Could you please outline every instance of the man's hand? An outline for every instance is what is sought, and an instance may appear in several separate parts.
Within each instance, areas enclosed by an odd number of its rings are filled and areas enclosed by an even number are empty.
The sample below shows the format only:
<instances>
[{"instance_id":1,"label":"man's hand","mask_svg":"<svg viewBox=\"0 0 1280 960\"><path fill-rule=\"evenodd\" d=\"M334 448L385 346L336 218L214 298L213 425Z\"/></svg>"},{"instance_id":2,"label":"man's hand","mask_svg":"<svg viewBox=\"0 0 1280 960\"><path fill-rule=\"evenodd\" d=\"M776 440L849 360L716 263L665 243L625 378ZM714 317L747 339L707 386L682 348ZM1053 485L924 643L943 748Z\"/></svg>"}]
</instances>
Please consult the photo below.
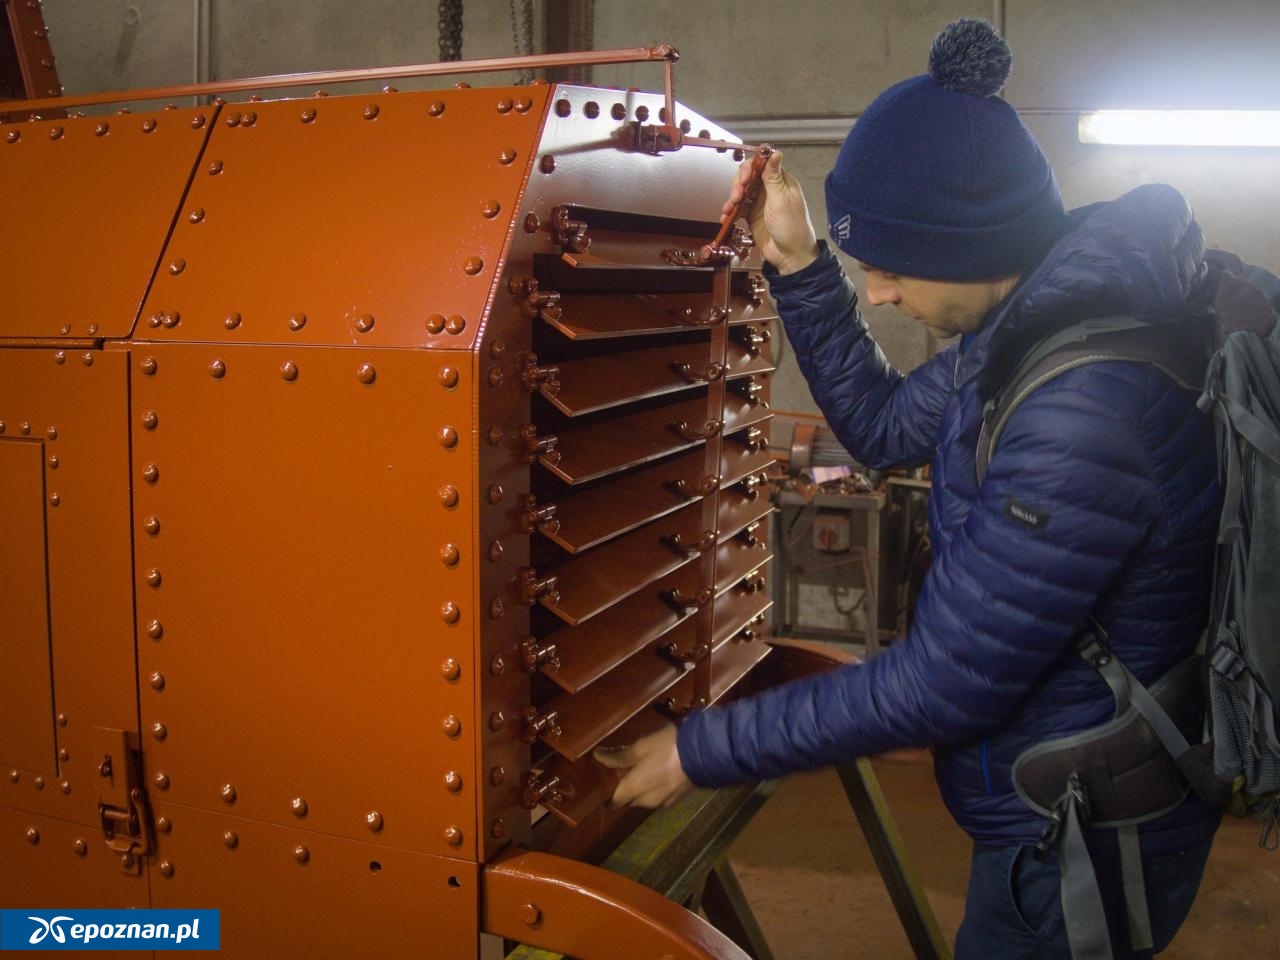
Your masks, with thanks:
<instances>
[{"instance_id":1,"label":"man's hand","mask_svg":"<svg viewBox=\"0 0 1280 960\"><path fill-rule=\"evenodd\" d=\"M782 153L775 150L769 158L761 175L761 185L743 206L741 213L746 217L756 244L765 259L782 274L794 273L816 260L819 253L815 233L799 183L781 167ZM750 175L751 161L747 160L740 167L721 215L721 221L733 214L734 209L743 198Z\"/></svg>"},{"instance_id":2,"label":"man's hand","mask_svg":"<svg viewBox=\"0 0 1280 960\"><path fill-rule=\"evenodd\" d=\"M610 802L614 806L635 805L648 808L672 805L695 788L682 769L679 759L676 740L676 728L670 725L625 747L594 750L593 757L603 765L624 772Z\"/></svg>"}]
</instances>

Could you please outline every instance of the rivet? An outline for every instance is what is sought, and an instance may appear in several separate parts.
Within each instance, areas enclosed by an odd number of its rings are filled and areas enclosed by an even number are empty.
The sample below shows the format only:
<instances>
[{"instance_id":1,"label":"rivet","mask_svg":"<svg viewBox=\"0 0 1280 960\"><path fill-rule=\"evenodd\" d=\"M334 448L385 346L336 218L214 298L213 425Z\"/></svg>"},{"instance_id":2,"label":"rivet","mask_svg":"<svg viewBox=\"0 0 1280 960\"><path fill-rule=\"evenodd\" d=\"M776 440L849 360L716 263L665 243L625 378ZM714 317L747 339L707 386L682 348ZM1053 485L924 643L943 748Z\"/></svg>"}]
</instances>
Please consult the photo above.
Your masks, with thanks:
<instances>
[{"instance_id":1,"label":"rivet","mask_svg":"<svg viewBox=\"0 0 1280 960\"><path fill-rule=\"evenodd\" d=\"M495 540L490 544L489 551L489 559L493 562L500 562L504 555L505 550L501 541Z\"/></svg>"},{"instance_id":2,"label":"rivet","mask_svg":"<svg viewBox=\"0 0 1280 960\"><path fill-rule=\"evenodd\" d=\"M375 322L374 316L367 314L362 314L355 320L355 327L358 332L362 333L366 333L373 329Z\"/></svg>"},{"instance_id":3,"label":"rivet","mask_svg":"<svg viewBox=\"0 0 1280 960\"><path fill-rule=\"evenodd\" d=\"M281 376L284 381L289 382L296 381L299 371L296 363L287 360L281 367Z\"/></svg>"},{"instance_id":4,"label":"rivet","mask_svg":"<svg viewBox=\"0 0 1280 960\"><path fill-rule=\"evenodd\" d=\"M488 489L487 494L487 498L491 504L495 505L501 502L505 492L503 487L499 484L492 484Z\"/></svg>"},{"instance_id":5,"label":"rivet","mask_svg":"<svg viewBox=\"0 0 1280 960\"><path fill-rule=\"evenodd\" d=\"M174 872L174 868L170 860L161 860L159 863L159 870L162 875L167 878L172 876Z\"/></svg>"},{"instance_id":6,"label":"rivet","mask_svg":"<svg viewBox=\"0 0 1280 960\"><path fill-rule=\"evenodd\" d=\"M504 818L496 818L492 823L490 830L491 836L496 839L503 839L507 834L507 827Z\"/></svg>"},{"instance_id":7,"label":"rivet","mask_svg":"<svg viewBox=\"0 0 1280 960\"><path fill-rule=\"evenodd\" d=\"M36 776L33 781L33 786L38 790L43 790L45 785L45 779L41 776Z\"/></svg>"},{"instance_id":8,"label":"rivet","mask_svg":"<svg viewBox=\"0 0 1280 960\"><path fill-rule=\"evenodd\" d=\"M109 124L106 122L99 122L95 127L95 135L100 137L106 135L109 131Z\"/></svg>"},{"instance_id":9,"label":"rivet","mask_svg":"<svg viewBox=\"0 0 1280 960\"><path fill-rule=\"evenodd\" d=\"M159 328L163 322L163 313L155 313L148 316L147 321L147 325L152 328Z\"/></svg>"},{"instance_id":10,"label":"rivet","mask_svg":"<svg viewBox=\"0 0 1280 960\"><path fill-rule=\"evenodd\" d=\"M583 111L584 115L590 119L594 119L599 116L600 110L599 105L594 101L589 101L584 104Z\"/></svg>"},{"instance_id":11,"label":"rivet","mask_svg":"<svg viewBox=\"0 0 1280 960\"><path fill-rule=\"evenodd\" d=\"M540 162L540 170L545 174L550 174L554 172L556 165L555 159L552 155L548 154L543 156Z\"/></svg>"},{"instance_id":12,"label":"rivet","mask_svg":"<svg viewBox=\"0 0 1280 960\"><path fill-rule=\"evenodd\" d=\"M328 92L324 90L317 90L313 95L314 97L319 98L325 98L329 96Z\"/></svg>"},{"instance_id":13,"label":"rivet","mask_svg":"<svg viewBox=\"0 0 1280 960\"><path fill-rule=\"evenodd\" d=\"M506 352L506 346L504 341L500 339L495 339L490 346L490 354L492 358L497 359L501 358Z\"/></svg>"},{"instance_id":14,"label":"rivet","mask_svg":"<svg viewBox=\"0 0 1280 960\"><path fill-rule=\"evenodd\" d=\"M501 209L500 201L490 199L483 202L481 208L482 216L487 219L491 219L497 216Z\"/></svg>"},{"instance_id":15,"label":"rivet","mask_svg":"<svg viewBox=\"0 0 1280 960\"><path fill-rule=\"evenodd\" d=\"M195 115L190 122L190 124L193 129L200 129L206 124L206 117L203 115Z\"/></svg>"},{"instance_id":16,"label":"rivet","mask_svg":"<svg viewBox=\"0 0 1280 960\"><path fill-rule=\"evenodd\" d=\"M493 446L498 446L501 442L504 436L504 432L501 427L497 425L490 426L487 436L489 444Z\"/></svg>"},{"instance_id":17,"label":"rivet","mask_svg":"<svg viewBox=\"0 0 1280 960\"><path fill-rule=\"evenodd\" d=\"M453 84L453 89L470 89L472 85L468 82L464 81L458 81Z\"/></svg>"},{"instance_id":18,"label":"rivet","mask_svg":"<svg viewBox=\"0 0 1280 960\"><path fill-rule=\"evenodd\" d=\"M454 544L444 544L439 551L439 555L442 562L447 566L453 566L459 563L460 557L459 549Z\"/></svg>"},{"instance_id":19,"label":"rivet","mask_svg":"<svg viewBox=\"0 0 1280 960\"><path fill-rule=\"evenodd\" d=\"M621 103L614 103L611 109L611 116L614 120L619 121L626 119L626 107Z\"/></svg>"},{"instance_id":20,"label":"rivet","mask_svg":"<svg viewBox=\"0 0 1280 960\"><path fill-rule=\"evenodd\" d=\"M361 384L372 385L376 379L376 369L371 365L366 363L360 365L357 370L357 378Z\"/></svg>"},{"instance_id":21,"label":"rivet","mask_svg":"<svg viewBox=\"0 0 1280 960\"><path fill-rule=\"evenodd\" d=\"M456 487L449 485L445 485L437 492L442 505L450 508L456 506L459 499L459 493Z\"/></svg>"},{"instance_id":22,"label":"rivet","mask_svg":"<svg viewBox=\"0 0 1280 960\"><path fill-rule=\"evenodd\" d=\"M56 721L59 727L66 727L68 724L68 716L64 713L61 712L57 714Z\"/></svg>"},{"instance_id":23,"label":"rivet","mask_svg":"<svg viewBox=\"0 0 1280 960\"><path fill-rule=\"evenodd\" d=\"M62 138L64 134L64 129L60 126L53 126L49 132L49 138L56 141Z\"/></svg>"},{"instance_id":24,"label":"rivet","mask_svg":"<svg viewBox=\"0 0 1280 960\"><path fill-rule=\"evenodd\" d=\"M79 856L85 856L88 851L88 844L83 838L77 838L73 844L73 851Z\"/></svg>"},{"instance_id":25,"label":"rivet","mask_svg":"<svg viewBox=\"0 0 1280 960\"><path fill-rule=\"evenodd\" d=\"M452 624L456 624L460 618L460 611L456 604L451 601L448 601L441 606L441 616L445 623Z\"/></svg>"},{"instance_id":26,"label":"rivet","mask_svg":"<svg viewBox=\"0 0 1280 960\"><path fill-rule=\"evenodd\" d=\"M489 779L491 784L497 786L502 784L505 779L505 769L501 766L495 766L490 770Z\"/></svg>"},{"instance_id":27,"label":"rivet","mask_svg":"<svg viewBox=\"0 0 1280 960\"><path fill-rule=\"evenodd\" d=\"M427 111L430 116L435 117L442 115L445 109L445 102L437 100L428 105Z\"/></svg>"},{"instance_id":28,"label":"rivet","mask_svg":"<svg viewBox=\"0 0 1280 960\"><path fill-rule=\"evenodd\" d=\"M499 731L505 726L506 718L502 711L494 711L490 716L488 721L490 729L495 732Z\"/></svg>"},{"instance_id":29,"label":"rivet","mask_svg":"<svg viewBox=\"0 0 1280 960\"><path fill-rule=\"evenodd\" d=\"M58 438L58 432L56 427L51 426L46 429L46 436L48 440L53 441Z\"/></svg>"},{"instance_id":30,"label":"rivet","mask_svg":"<svg viewBox=\"0 0 1280 960\"><path fill-rule=\"evenodd\" d=\"M374 810L367 813L365 817L365 823L368 830L374 833L378 833L382 831L384 824L383 816L378 811Z\"/></svg>"},{"instance_id":31,"label":"rivet","mask_svg":"<svg viewBox=\"0 0 1280 960\"><path fill-rule=\"evenodd\" d=\"M530 212L524 219L523 224L525 232L532 234L537 232L540 227L540 221L536 214Z\"/></svg>"},{"instance_id":32,"label":"rivet","mask_svg":"<svg viewBox=\"0 0 1280 960\"><path fill-rule=\"evenodd\" d=\"M156 516L150 515L145 518L143 524L144 530L148 535L153 536L157 535L160 530L160 522Z\"/></svg>"},{"instance_id":33,"label":"rivet","mask_svg":"<svg viewBox=\"0 0 1280 960\"><path fill-rule=\"evenodd\" d=\"M505 376L501 367L495 365L490 367L487 373L487 381L490 387L496 388L502 386L505 380Z\"/></svg>"},{"instance_id":34,"label":"rivet","mask_svg":"<svg viewBox=\"0 0 1280 960\"><path fill-rule=\"evenodd\" d=\"M60 329L61 334L65 335L70 333L72 328L70 323L64 323Z\"/></svg>"},{"instance_id":35,"label":"rivet","mask_svg":"<svg viewBox=\"0 0 1280 960\"><path fill-rule=\"evenodd\" d=\"M157 789L166 790L170 787L170 779L168 775L162 771L156 773L152 780Z\"/></svg>"},{"instance_id":36,"label":"rivet","mask_svg":"<svg viewBox=\"0 0 1280 960\"><path fill-rule=\"evenodd\" d=\"M21 135L19 131L15 130L11 130L6 135L6 141L9 143L15 143L19 141Z\"/></svg>"},{"instance_id":37,"label":"rivet","mask_svg":"<svg viewBox=\"0 0 1280 960\"><path fill-rule=\"evenodd\" d=\"M60 494L54 492L49 495L48 500L51 505L57 507L60 503Z\"/></svg>"},{"instance_id":38,"label":"rivet","mask_svg":"<svg viewBox=\"0 0 1280 960\"><path fill-rule=\"evenodd\" d=\"M498 159L500 164L505 165L509 165L513 163L517 157L517 152L515 148L511 147L506 147L499 152Z\"/></svg>"},{"instance_id":39,"label":"rivet","mask_svg":"<svg viewBox=\"0 0 1280 960\"><path fill-rule=\"evenodd\" d=\"M18 770L15 769L10 771L9 778L12 783L16 783L20 782L20 774Z\"/></svg>"},{"instance_id":40,"label":"rivet","mask_svg":"<svg viewBox=\"0 0 1280 960\"><path fill-rule=\"evenodd\" d=\"M364 119L369 120L376 119L380 111L378 106L374 104L370 104L364 108L362 115Z\"/></svg>"},{"instance_id":41,"label":"rivet","mask_svg":"<svg viewBox=\"0 0 1280 960\"><path fill-rule=\"evenodd\" d=\"M638 105L635 110L635 117L642 122L644 122L648 120L650 113L649 108L644 105Z\"/></svg>"},{"instance_id":42,"label":"rivet","mask_svg":"<svg viewBox=\"0 0 1280 960\"><path fill-rule=\"evenodd\" d=\"M445 323L445 330L450 334L456 335L462 333L466 326L466 322L464 318L456 314L450 316Z\"/></svg>"},{"instance_id":43,"label":"rivet","mask_svg":"<svg viewBox=\"0 0 1280 960\"><path fill-rule=\"evenodd\" d=\"M294 847L292 854L295 861L300 864L306 864L310 858L310 854L308 848L304 845L300 844Z\"/></svg>"},{"instance_id":44,"label":"rivet","mask_svg":"<svg viewBox=\"0 0 1280 960\"><path fill-rule=\"evenodd\" d=\"M142 130L146 133L151 133L157 128L157 122L153 119L145 119L142 125Z\"/></svg>"},{"instance_id":45,"label":"rivet","mask_svg":"<svg viewBox=\"0 0 1280 960\"><path fill-rule=\"evenodd\" d=\"M233 785L229 784L225 784L220 790L220 797L227 805L234 804L237 798L237 792Z\"/></svg>"},{"instance_id":46,"label":"rivet","mask_svg":"<svg viewBox=\"0 0 1280 960\"><path fill-rule=\"evenodd\" d=\"M291 316L288 322L289 329L296 332L302 330L305 326L307 322L307 316L303 313L299 312Z\"/></svg>"},{"instance_id":47,"label":"rivet","mask_svg":"<svg viewBox=\"0 0 1280 960\"><path fill-rule=\"evenodd\" d=\"M225 363L221 359L216 359L209 364L209 371L212 378L221 380L225 375L226 371Z\"/></svg>"},{"instance_id":48,"label":"rivet","mask_svg":"<svg viewBox=\"0 0 1280 960\"><path fill-rule=\"evenodd\" d=\"M439 314L433 314L426 319L425 324L427 331L432 334L438 334L442 332L446 322L444 316Z\"/></svg>"},{"instance_id":49,"label":"rivet","mask_svg":"<svg viewBox=\"0 0 1280 960\"><path fill-rule=\"evenodd\" d=\"M68 749L64 747L60 749L58 755L60 761L65 762L69 761L70 757L70 754Z\"/></svg>"},{"instance_id":50,"label":"rivet","mask_svg":"<svg viewBox=\"0 0 1280 960\"><path fill-rule=\"evenodd\" d=\"M459 437L456 429L450 426L446 426L441 428L438 434L438 438L441 445L447 449L451 449L457 446Z\"/></svg>"},{"instance_id":51,"label":"rivet","mask_svg":"<svg viewBox=\"0 0 1280 960\"><path fill-rule=\"evenodd\" d=\"M225 118L224 123L229 128L233 128L239 125L241 118L241 114L238 112L230 112Z\"/></svg>"},{"instance_id":52,"label":"rivet","mask_svg":"<svg viewBox=\"0 0 1280 960\"><path fill-rule=\"evenodd\" d=\"M496 105L497 111L501 114L505 114L510 112L513 107L513 101L508 98L501 98Z\"/></svg>"},{"instance_id":53,"label":"rivet","mask_svg":"<svg viewBox=\"0 0 1280 960\"><path fill-rule=\"evenodd\" d=\"M146 571L145 578L146 583L153 588L157 588L161 585L162 579L161 572L155 568Z\"/></svg>"},{"instance_id":54,"label":"rivet","mask_svg":"<svg viewBox=\"0 0 1280 960\"><path fill-rule=\"evenodd\" d=\"M154 410L146 410L141 418L142 425L148 430L155 430L158 425L158 413Z\"/></svg>"},{"instance_id":55,"label":"rivet","mask_svg":"<svg viewBox=\"0 0 1280 960\"><path fill-rule=\"evenodd\" d=\"M518 908L518 914L523 922L532 927L537 925L541 922L542 916L540 908L534 903L527 903Z\"/></svg>"},{"instance_id":56,"label":"rivet","mask_svg":"<svg viewBox=\"0 0 1280 960\"><path fill-rule=\"evenodd\" d=\"M441 667L442 676L448 681L452 682L458 680L461 674L461 665L455 658L447 658L442 662Z\"/></svg>"},{"instance_id":57,"label":"rivet","mask_svg":"<svg viewBox=\"0 0 1280 960\"><path fill-rule=\"evenodd\" d=\"M158 466L152 462L144 468L143 477L146 482L152 484L157 483L159 476Z\"/></svg>"},{"instance_id":58,"label":"rivet","mask_svg":"<svg viewBox=\"0 0 1280 960\"><path fill-rule=\"evenodd\" d=\"M505 606L504 601L500 598L496 598L490 602L489 611L489 615L491 619L499 619L505 614Z\"/></svg>"},{"instance_id":59,"label":"rivet","mask_svg":"<svg viewBox=\"0 0 1280 960\"><path fill-rule=\"evenodd\" d=\"M214 176L219 175L223 170L224 166L222 161L218 160L211 161L206 169L209 175Z\"/></svg>"},{"instance_id":60,"label":"rivet","mask_svg":"<svg viewBox=\"0 0 1280 960\"><path fill-rule=\"evenodd\" d=\"M248 111L242 117L241 124L245 127L251 127L256 124L257 116L256 112Z\"/></svg>"},{"instance_id":61,"label":"rivet","mask_svg":"<svg viewBox=\"0 0 1280 960\"><path fill-rule=\"evenodd\" d=\"M308 805L304 798L300 797L296 797L291 800L290 807L292 814L298 818L305 818L308 812Z\"/></svg>"},{"instance_id":62,"label":"rivet","mask_svg":"<svg viewBox=\"0 0 1280 960\"><path fill-rule=\"evenodd\" d=\"M223 322L224 326L227 330L234 330L241 324L242 320L241 314L237 312L233 312L226 317Z\"/></svg>"},{"instance_id":63,"label":"rivet","mask_svg":"<svg viewBox=\"0 0 1280 960\"><path fill-rule=\"evenodd\" d=\"M170 818L166 816L161 816L157 818L156 823L157 828L161 833L168 834L172 832L172 822Z\"/></svg>"},{"instance_id":64,"label":"rivet","mask_svg":"<svg viewBox=\"0 0 1280 960\"><path fill-rule=\"evenodd\" d=\"M459 383L459 373L456 367L446 366L440 369L438 376L438 380L441 385L447 389L452 389Z\"/></svg>"},{"instance_id":65,"label":"rivet","mask_svg":"<svg viewBox=\"0 0 1280 960\"><path fill-rule=\"evenodd\" d=\"M148 624L146 629L149 637L155 640L160 640L163 636L164 630L160 621L153 619Z\"/></svg>"},{"instance_id":66,"label":"rivet","mask_svg":"<svg viewBox=\"0 0 1280 960\"><path fill-rule=\"evenodd\" d=\"M157 372L158 366L157 361L151 357L146 357L141 362L141 369L144 374L148 376L152 376Z\"/></svg>"},{"instance_id":67,"label":"rivet","mask_svg":"<svg viewBox=\"0 0 1280 960\"><path fill-rule=\"evenodd\" d=\"M532 108L532 100L528 97L521 96L516 98L514 104L514 108L517 113L526 113Z\"/></svg>"},{"instance_id":68,"label":"rivet","mask_svg":"<svg viewBox=\"0 0 1280 960\"><path fill-rule=\"evenodd\" d=\"M481 272L484 266L483 260L477 256L472 256L465 260L463 266L464 272L473 276Z\"/></svg>"},{"instance_id":69,"label":"rivet","mask_svg":"<svg viewBox=\"0 0 1280 960\"><path fill-rule=\"evenodd\" d=\"M572 110L572 106L569 100L563 98L556 100L554 107L556 115L563 118L570 116Z\"/></svg>"},{"instance_id":70,"label":"rivet","mask_svg":"<svg viewBox=\"0 0 1280 960\"><path fill-rule=\"evenodd\" d=\"M314 108L308 107L301 110L300 119L303 124L308 124L316 120L317 112Z\"/></svg>"},{"instance_id":71,"label":"rivet","mask_svg":"<svg viewBox=\"0 0 1280 960\"><path fill-rule=\"evenodd\" d=\"M65 352L63 351L57 351L54 356L55 362L60 365L64 364L66 359Z\"/></svg>"},{"instance_id":72,"label":"rivet","mask_svg":"<svg viewBox=\"0 0 1280 960\"><path fill-rule=\"evenodd\" d=\"M462 724L459 718L453 715L448 715L442 722L442 729L446 736L453 738L458 737L462 731Z\"/></svg>"},{"instance_id":73,"label":"rivet","mask_svg":"<svg viewBox=\"0 0 1280 960\"><path fill-rule=\"evenodd\" d=\"M238 846L239 840L238 836L234 831L228 830L222 834L222 841L227 848L234 849Z\"/></svg>"},{"instance_id":74,"label":"rivet","mask_svg":"<svg viewBox=\"0 0 1280 960\"><path fill-rule=\"evenodd\" d=\"M39 831L33 826L28 828L25 835L27 840L30 844L35 845L39 843L40 837Z\"/></svg>"},{"instance_id":75,"label":"rivet","mask_svg":"<svg viewBox=\"0 0 1280 960\"><path fill-rule=\"evenodd\" d=\"M463 779L457 771L451 770L446 772L443 779L446 790L452 793L460 792L463 786Z\"/></svg>"},{"instance_id":76,"label":"rivet","mask_svg":"<svg viewBox=\"0 0 1280 960\"><path fill-rule=\"evenodd\" d=\"M154 738L159 741L165 740L167 736L167 727L161 722L157 721L151 725L151 732Z\"/></svg>"},{"instance_id":77,"label":"rivet","mask_svg":"<svg viewBox=\"0 0 1280 960\"><path fill-rule=\"evenodd\" d=\"M94 356L91 352L87 352L82 355L82 363L87 367L91 367L94 361Z\"/></svg>"},{"instance_id":78,"label":"rivet","mask_svg":"<svg viewBox=\"0 0 1280 960\"><path fill-rule=\"evenodd\" d=\"M162 673L157 671L150 674L149 681L151 687L157 691L160 691L164 689L166 684L165 678Z\"/></svg>"},{"instance_id":79,"label":"rivet","mask_svg":"<svg viewBox=\"0 0 1280 960\"><path fill-rule=\"evenodd\" d=\"M25 436L29 436L31 432L31 426L29 422L24 422L20 424L20 432Z\"/></svg>"},{"instance_id":80,"label":"rivet","mask_svg":"<svg viewBox=\"0 0 1280 960\"><path fill-rule=\"evenodd\" d=\"M462 830L456 826L451 825L445 829L444 833L446 841L450 846L456 847L461 845L464 839Z\"/></svg>"},{"instance_id":81,"label":"rivet","mask_svg":"<svg viewBox=\"0 0 1280 960\"><path fill-rule=\"evenodd\" d=\"M185 260L179 258L171 262L168 266L168 271L170 274L176 276L184 271L186 264Z\"/></svg>"},{"instance_id":82,"label":"rivet","mask_svg":"<svg viewBox=\"0 0 1280 960\"><path fill-rule=\"evenodd\" d=\"M64 795L69 795L71 791L71 787L70 782L66 780L62 780L59 784L60 790Z\"/></svg>"}]
</instances>

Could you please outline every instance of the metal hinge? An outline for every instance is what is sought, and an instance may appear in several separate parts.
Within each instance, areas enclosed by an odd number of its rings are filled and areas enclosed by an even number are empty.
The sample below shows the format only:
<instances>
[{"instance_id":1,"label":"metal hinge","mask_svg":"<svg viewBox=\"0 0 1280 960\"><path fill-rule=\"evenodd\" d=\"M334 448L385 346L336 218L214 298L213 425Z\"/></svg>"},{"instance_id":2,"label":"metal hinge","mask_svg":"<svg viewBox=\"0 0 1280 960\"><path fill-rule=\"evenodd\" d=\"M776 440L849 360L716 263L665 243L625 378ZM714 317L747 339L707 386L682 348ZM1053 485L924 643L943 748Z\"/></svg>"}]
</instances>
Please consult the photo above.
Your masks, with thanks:
<instances>
[{"instance_id":1,"label":"metal hinge","mask_svg":"<svg viewBox=\"0 0 1280 960\"><path fill-rule=\"evenodd\" d=\"M127 731L97 727L92 730L95 755L101 757L96 768L100 778L98 808L99 820L106 845L118 857L123 872L136 876L141 870L141 858L152 852L151 816L145 792L141 786L141 759L136 736Z\"/></svg>"}]
</instances>

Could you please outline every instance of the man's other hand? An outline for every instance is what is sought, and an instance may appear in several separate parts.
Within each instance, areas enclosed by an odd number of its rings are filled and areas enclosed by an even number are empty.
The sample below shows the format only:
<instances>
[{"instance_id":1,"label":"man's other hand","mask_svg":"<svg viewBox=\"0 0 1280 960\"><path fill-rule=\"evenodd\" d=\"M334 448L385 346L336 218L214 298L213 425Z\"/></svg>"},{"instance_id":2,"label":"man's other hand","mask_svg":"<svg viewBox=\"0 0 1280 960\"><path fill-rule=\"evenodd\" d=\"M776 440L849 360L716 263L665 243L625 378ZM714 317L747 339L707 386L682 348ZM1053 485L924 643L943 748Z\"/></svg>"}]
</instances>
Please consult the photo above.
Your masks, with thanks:
<instances>
[{"instance_id":1,"label":"man's other hand","mask_svg":"<svg viewBox=\"0 0 1280 960\"><path fill-rule=\"evenodd\" d=\"M680 764L676 739L676 727L668 725L660 730L642 738L630 745L618 748L600 748L593 752L594 758L603 765L621 771L621 778L611 800L613 807L632 805L649 808L672 805L694 789L694 785L685 774Z\"/></svg>"},{"instance_id":2,"label":"man's other hand","mask_svg":"<svg viewBox=\"0 0 1280 960\"><path fill-rule=\"evenodd\" d=\"M746 218L757 246L766 260L782 274L794 273L816 260L819 253L815 233L800 184L782 166L782 151L774 151L767 161L761 176L761 184L743 206L740 214ZM744 196L750 176L751 160L747 159L740 167L721 215L722 221L733 214L734 209Z\"/></svg>"}]
</instances>

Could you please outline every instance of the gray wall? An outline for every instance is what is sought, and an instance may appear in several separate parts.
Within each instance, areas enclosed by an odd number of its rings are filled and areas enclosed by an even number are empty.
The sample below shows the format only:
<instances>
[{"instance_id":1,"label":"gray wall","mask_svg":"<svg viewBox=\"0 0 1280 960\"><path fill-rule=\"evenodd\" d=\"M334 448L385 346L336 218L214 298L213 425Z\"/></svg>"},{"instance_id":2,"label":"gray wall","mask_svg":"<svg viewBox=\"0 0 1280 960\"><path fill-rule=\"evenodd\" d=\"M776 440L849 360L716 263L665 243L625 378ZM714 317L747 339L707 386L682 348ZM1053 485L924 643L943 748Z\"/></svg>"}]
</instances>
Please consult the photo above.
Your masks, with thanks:
<instances>
[{"instance_id":1,"label":"gray wall","mask_svg":"<svg viewBox=\"0 0 1280 960\"><path fill-rule=\"evenodd\" d=\"M1007 97L1021 112L1055 164L1068 205L1109 198L1145 181L1167 181L1186 193L1211 241L1271 267L1280 266L1280 151L1081 146L1075 136L1075 111L1103 106L1280 108L1280 0L865 0L760 0L652 0L642 3L595 0L596 49L673 43L682 51L675 82L679 99L716 121L802 115L855 116L885 86L923 70L929 44L940 26L959 16L985 16L1002 27L1016 54ZM298 71L431 61L438 57L437 3L427 0L45 0L45 12L67 92L133 88L192 82L203 70L215 79ZM464 57L510 56L515 46L510 2L466 0ZM936 350L927 334L883 308L869 311L871 326L892 361L906 369ZM820 182L834 159L836 144L786 148L787 163L806 186L817 225L825 223ZM658 89L663 78L659 65L596 68L596 83ZM786 360L774 386L776 408L815 413L804 383ZM476 83L510 82L511 75L473 78ZM535 24L541 21L543 0L535 0Z\"/></svg>"}]
</instances>

